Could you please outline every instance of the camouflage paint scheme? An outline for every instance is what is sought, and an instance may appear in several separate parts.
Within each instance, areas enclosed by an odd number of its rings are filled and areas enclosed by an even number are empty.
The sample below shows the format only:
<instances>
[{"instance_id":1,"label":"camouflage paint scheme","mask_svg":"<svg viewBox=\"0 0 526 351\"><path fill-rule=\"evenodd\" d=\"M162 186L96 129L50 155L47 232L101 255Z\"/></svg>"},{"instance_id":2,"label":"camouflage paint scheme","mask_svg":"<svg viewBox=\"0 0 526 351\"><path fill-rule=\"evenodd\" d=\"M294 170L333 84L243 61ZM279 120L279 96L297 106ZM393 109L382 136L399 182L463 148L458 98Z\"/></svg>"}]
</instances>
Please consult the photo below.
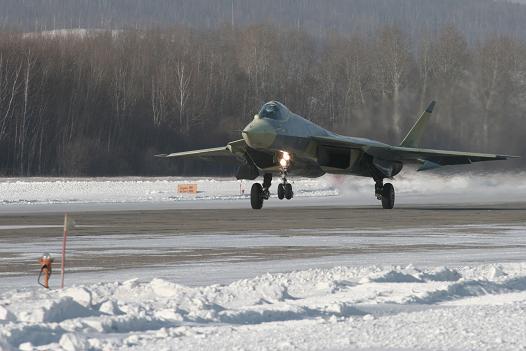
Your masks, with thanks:
<instances>
[{"instance_id":1,"label":"camouflage paint scheme","mask_svg":"<svg viewBox=\"0 0 526 351\"><path fill-rule=\"evenodd\" d=\"M206 159L221 157L235 157L240 163L236 179L254 179L266 173L277 175L282 173L279 163L281 152L288 152L291 156L291 162L287 170L288 175L307 177L319 177L326 173L352 175L370 177L377 181L393 177L401 171L404 164L411 163L419 164L419 172L447 165L469 164L473 162L510 159L515 156L461 152L419 148L424 129L431 115L435 102L429 105L399 146L394 146L370 139L344 136L333 133L292 112L284 105L276 101L272 101L263 105L260 111L242 131L242 139L230 142L224 147L157 155L161 157L189 158L194 157Z\"/></svg>"}]
</instances>

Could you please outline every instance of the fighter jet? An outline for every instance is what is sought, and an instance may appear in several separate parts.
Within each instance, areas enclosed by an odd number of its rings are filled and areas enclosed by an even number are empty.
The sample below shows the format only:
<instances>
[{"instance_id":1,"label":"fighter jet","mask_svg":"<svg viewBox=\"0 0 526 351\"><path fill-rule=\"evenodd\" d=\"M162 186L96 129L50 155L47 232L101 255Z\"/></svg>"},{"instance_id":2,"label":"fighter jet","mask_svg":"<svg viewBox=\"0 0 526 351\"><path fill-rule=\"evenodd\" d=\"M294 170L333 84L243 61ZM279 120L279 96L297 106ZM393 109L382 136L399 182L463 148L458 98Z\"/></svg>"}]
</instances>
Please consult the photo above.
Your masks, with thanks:
<instances>
[{"instance_id":1,"label":"fighter jet","mask_svg":"<svg viewBox=\"0 0 526 351\"><path fill-rule=\"evenodd\" d=\"M222 147L157 155L158 157L215 159L225 157L234 157L240 164L236 175L237 179L253 180L262 175L263 183L253 183L250 194L251 208L262 209L264 200L270 199L270 189L273 176L279 176L280 180L277 189L277 198L291 200L294 194L291 183L288 182L288 176L316 178L326 174L346 174L372 178L375 183L375 197L381 201L383 209L393 209L395 201L395 190L391 183L384 183L384 179L391 179L399 173L405 164L415 163L419 166L418 171L424 171L448 165L470 164L474 162L511 159L517 156L451 151L421 148L419 144L436 102L432 101L416 122L398 147L370 139L338 135L292 112L283 104L277 101L271 101L264 104L254 118L242 131L242 139L233 141Z\"/></svg>"}]
</instances>

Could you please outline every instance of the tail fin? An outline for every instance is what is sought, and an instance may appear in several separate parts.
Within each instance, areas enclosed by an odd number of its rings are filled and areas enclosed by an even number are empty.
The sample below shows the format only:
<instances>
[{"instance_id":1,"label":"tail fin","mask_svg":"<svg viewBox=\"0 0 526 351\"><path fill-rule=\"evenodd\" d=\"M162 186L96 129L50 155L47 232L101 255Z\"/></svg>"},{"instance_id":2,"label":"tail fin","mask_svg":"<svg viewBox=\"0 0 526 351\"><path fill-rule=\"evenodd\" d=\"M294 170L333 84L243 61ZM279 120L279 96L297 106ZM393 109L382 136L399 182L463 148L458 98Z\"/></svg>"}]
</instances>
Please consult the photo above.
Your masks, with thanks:
<instances>
[{"instance_id":1,"label":"tail fin","mask_svg":"<svg viewBox=\"0 0 526 351\"><path fill-rule=\"evenodd\" d=\"M404 147L414 148L418 147L425 128L435 105L435 101L432 101L416 122L409 132L403 140L399 146Z\"/></svg>"}]
</instances>

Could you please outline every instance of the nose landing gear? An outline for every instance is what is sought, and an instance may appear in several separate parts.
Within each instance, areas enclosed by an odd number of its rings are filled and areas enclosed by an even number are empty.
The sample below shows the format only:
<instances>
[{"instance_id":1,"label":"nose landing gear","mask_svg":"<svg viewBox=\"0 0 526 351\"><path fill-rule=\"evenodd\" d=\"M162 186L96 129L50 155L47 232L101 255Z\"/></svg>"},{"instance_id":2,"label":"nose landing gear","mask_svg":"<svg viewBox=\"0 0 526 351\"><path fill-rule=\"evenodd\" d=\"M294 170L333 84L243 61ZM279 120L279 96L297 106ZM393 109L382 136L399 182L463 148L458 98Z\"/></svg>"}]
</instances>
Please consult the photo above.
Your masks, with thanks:
<instances>
[{"instance_id":1,"label":"nose landing gear","mask_svg":"<svg viewBox=\"0 0 526 351\"><path fill-rule=\"evenodd\" d=\"M277 191L278 199L282 200L285 196L285 188L283 184L281 183L279 183Z\"/></svg>"},{"instance_id":2,"label":"nose landing gear","mask_svg":"<svg viewBox=\"0 0 526 351\"><path fill-rule=\"evenodd\" d=\"M289 200L293 198L293 193L292 186L291 184L287 182L286 176L286 172L283 172L281 176L281 182L278 186L278 197L281 201L284 197L285 199Z\"/></svg>"}]
</instances>

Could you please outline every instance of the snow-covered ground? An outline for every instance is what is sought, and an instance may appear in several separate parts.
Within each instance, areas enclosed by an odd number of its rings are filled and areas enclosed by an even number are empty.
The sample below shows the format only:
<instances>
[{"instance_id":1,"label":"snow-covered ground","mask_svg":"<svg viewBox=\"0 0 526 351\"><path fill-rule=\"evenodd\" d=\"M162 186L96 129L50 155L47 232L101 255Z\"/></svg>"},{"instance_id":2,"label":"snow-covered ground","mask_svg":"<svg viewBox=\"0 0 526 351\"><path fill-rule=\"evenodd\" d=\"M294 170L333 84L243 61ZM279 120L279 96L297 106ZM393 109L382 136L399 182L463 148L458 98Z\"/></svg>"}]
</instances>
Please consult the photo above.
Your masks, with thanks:
<instances>
[{"instance_id":1,"label":"snow-covered ground","mask_svg":"<svg viewBox=\"0 0 526 351\"><path fill-rule=\"evenodd\" d=\"M120 178L6 178L0 179L0 205L6 206L11 205L99 203L145 203L214 200L229 200L248 199L252 182L229 179L180 178L176 177L159 178L137 177L122 177ZM314 197L333 196L339 194L334 186L324 178L319 179L300 179L295 182L295 197ZM198 193L194 194L178 193L178 184L197 184Z\"/></svg>"},{"instance_id":2,"label":"snow-covered ground","mask_svg":"<svg viewBox=\"0 0 526 351\"><path fill-rule=\"evenodd\" d=\"M52 290L33 288L35 275L7 275L0 278L0 297L0 350L108 350L123 349L146 350L344 350L353 349L376 350L426 349L461 350L526 350L526 223L511 225L464 225L400 229L326 230L322 236L311 230L294 230L294 236L268 232L246 234L240 233L209 233L197 235L106 235L71 237L69 243L70 260L91 256L90 266L67 271L65 290L56 289L58 277L52 278ZM22 243L12 242L0 248L3 263L36 256L41 250L56 249L56 240L43 238ZM109 256L127 257L135 253L143 257L151 255L186 256L176 264L157 263L131 268L116 266L110 270L96 265ZM321 252L314 256L295 256L293 252L311 248ZM286 252L290 257L279 259L272 258L272 252ZM268 256L259 257L250 250L265 249Z\"/></svg>"},{"instance_id":3,"label":"snow-covered ground","mask_svg":"<svg viewBox=\"0 0 526 351\"><path fill-rule=\"evenodd\" d=\"M22 37L25 39L51 39L71 37L75 38L84 39L88 37L102 34L106 34L110 33L113 38L117 37L118 35L122 33L122 30L117 30L95 29L73 28L71 29L59 29L51 30L36 32L28 32L23 34Z\"/></svg>"},{"instance_id":4,"label":"snow-covered ground","mask_svg":"<svg viewBox=\"0 0 526 351\"><path fill-rule=\"evenodd\" d=\"M0 350L109 350L122 349L145 350L407 350L526 350L526 217L524 223L427 226L408 228L346 228L317 231L311 228L299 228L286 233L267 231L256 232L166 233L129 233L106 235L103 229L96 235L70 236L67 253L72 261L90 260L67 271L65 289L56 289L58 276L52 278L52 291L34 287L35 275L22 266L45 250L58 255L56 237L32 237L21 240L0 240L0 262L19 270L0 274ZM39 211L56 212L76 206L83 210L113 205L115 209L164 207L186 206L218 208L222 206L247 207L250 183L224 179L141 178L75 179L34 178L30 179L1 179L0 184L0 213ZM474 174L457 176L409 173L394 180L398 203L491 203L523 201L526 194L525 174ZM272 199L264 206L376 204L370 179L325 176L319 179L294 180L296 198L290 202ZM27 230L60 227L60 223L26 225L22 222L0 224L0 239L3 230ZM177 257L177 264L154 260L130 266L125 259L137 253L142 257ZM177 184L197 182L199 191L196 195L177 194ZM121 257L110 270L105 262L108 256Z\"/></svg>"},{"instance_id":5,"label":"snow-covered ground","mask_svg":"<svg viewBox=\"0 0 526 351\"><path fill-rule=\"evenodd\" d=\"M228 178L213 179L209 178L151 177L121 177L117 178L0 178L0 212L29 211L47 211L54 209L61 211L73 210L110 209L178 208L227 207L246 207L252 181L239 181ZM487 203L522 201L526 198L526 173L478 173L444 174L406 171L392 181L396 189L398 204ZM276 199L276 180L271 189L272 198L264 206L316 205L326 203L334 205L377 205L378 202L374 196L374 184L370 178L328 175L315 179L291 179L295 193L293 203ZM185 183L196 183L198 188L198 194L181 194L177 192L177 185Z\"/></svg>"},{"instance_id":6,"label":"snow-covered ground","mask_svg":"<svg viewBox=\"0 0 526 351\"><path fill-rule=\"evenodd\" d=\"M524 350L526 344L526 263L509 263L448 268L438 267L422 269L412 266L342 266L329 269L313 269L282 274L267 274L222 285L190 287L161 279L142 281L136 280L71 287L63 290L22 290L5 293L0 297L0 348L28 350L106 350L123 349L146 350L341 350L355 349L380 350L422 349L473 350Z\"/></svg>"}]
</instances>

